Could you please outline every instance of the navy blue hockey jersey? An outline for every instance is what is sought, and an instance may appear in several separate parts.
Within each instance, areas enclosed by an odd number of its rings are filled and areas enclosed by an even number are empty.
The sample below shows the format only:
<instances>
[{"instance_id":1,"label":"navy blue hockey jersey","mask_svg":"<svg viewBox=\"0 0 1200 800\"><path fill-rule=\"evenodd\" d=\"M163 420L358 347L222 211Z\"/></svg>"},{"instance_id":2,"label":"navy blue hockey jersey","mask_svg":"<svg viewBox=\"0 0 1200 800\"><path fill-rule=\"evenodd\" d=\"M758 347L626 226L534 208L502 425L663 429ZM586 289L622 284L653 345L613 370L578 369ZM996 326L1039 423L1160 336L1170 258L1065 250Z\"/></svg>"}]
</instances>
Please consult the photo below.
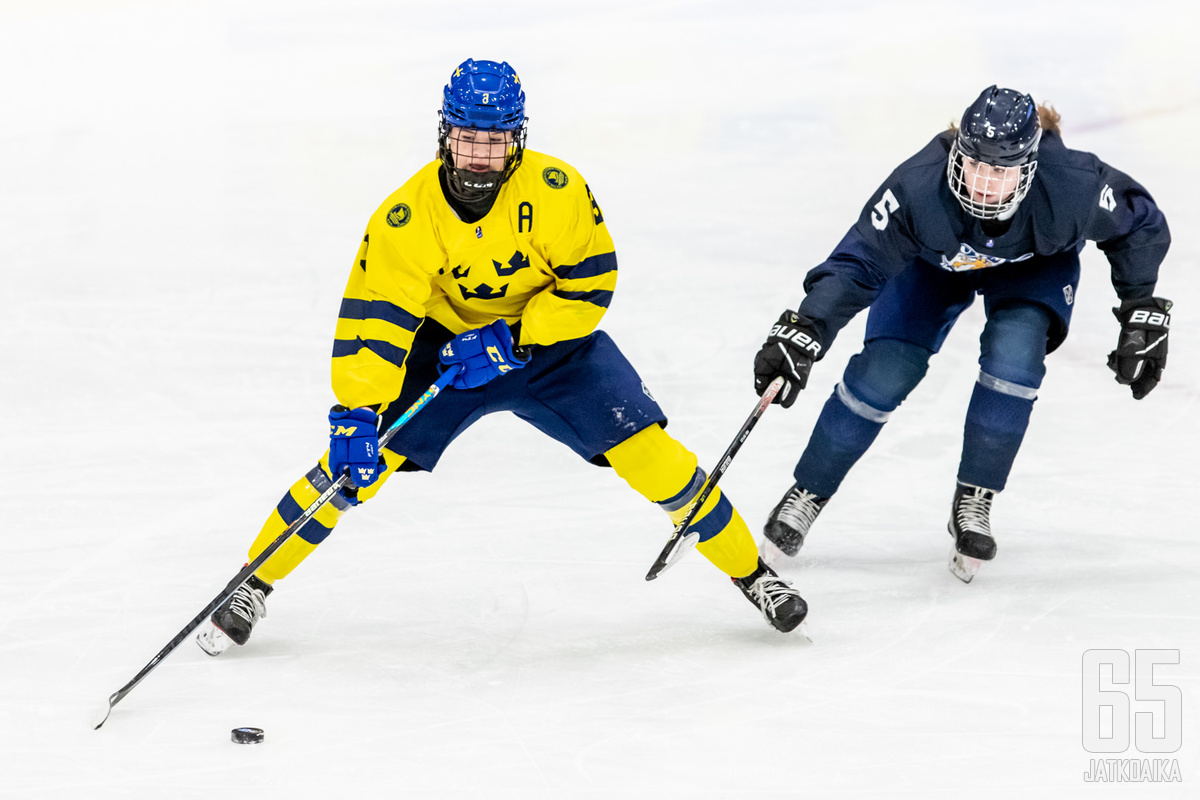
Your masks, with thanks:
<instances>
[{"instance_id":1,"label":"navy blue hockey jersey","mask_svg":"<svg viewBox=\"0 0 1200 800\"><path fill-rule=\"evenodd\" d=\"M1003 269L1006 264L1082 248L1086 240L1093 240L1109 259L1113 286L1121 300L1153 296L1159 266L1171 242L1166 220L1148 192L1134 180L1089 153L1066 148L1057 134L1046 130L1039 147L1037 168L1029 193L1019 205L1006 231L990 236L979 220L967 214L953 195L945 174L954 131L945 131L934 138L925 148L899 166L869 200L858 220L827 260L809 272L803 285L807 294L798 311L812 322L827 348L838 331L858 312L871 304L888 280L918 260L953 272L984 268Z\"/></svg>"}]
</instances>

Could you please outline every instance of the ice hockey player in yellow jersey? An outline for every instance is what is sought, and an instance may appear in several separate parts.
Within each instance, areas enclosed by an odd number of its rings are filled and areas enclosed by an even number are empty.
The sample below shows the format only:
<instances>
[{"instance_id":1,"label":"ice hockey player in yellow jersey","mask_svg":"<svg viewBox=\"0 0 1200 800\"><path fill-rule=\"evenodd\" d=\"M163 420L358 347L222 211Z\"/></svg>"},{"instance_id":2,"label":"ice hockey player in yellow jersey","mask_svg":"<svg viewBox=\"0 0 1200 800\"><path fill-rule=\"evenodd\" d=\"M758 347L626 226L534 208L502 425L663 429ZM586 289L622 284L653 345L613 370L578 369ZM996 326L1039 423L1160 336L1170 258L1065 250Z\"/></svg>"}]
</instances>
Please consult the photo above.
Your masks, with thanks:
<instances>
[{"instance_id":1,"label":"ice hockey player in yellow jersey","mask_svg":"<svg viewBox=\"0 0 1200 800\"><path fill-rule=\"evenodd\" d=\"M196 639L211 656L247 641L276 582L285 577L325 539L347 509L370 499L395 472L432 470L451 441L486 413L510 411L594 464L612 467L633 489L663 509L678 525L707 480L694 455L665 432L666 419L644 383L607 334L596 329L616 289L617 261L602 211L582 176L566 162L526 149L525 95L516 72L507 63L467 60L454 70L444 92L439 129L439 155L382 203L369 221L349 277L337 321L332 362L332 387L338 403L330 412L331 448L282 498L248 551L253 560L341 475L349 472L351 482L275 552L215 613ZM748 528L719 487L710 494L688 530L700 537L696 548L732 580L778 631L792 631L803 621L808 607L796 591L762 562ZM388 427L447 369L458 369L452 386L407 423L380 452L377 430Z\"/></svg>"}]
</instances>

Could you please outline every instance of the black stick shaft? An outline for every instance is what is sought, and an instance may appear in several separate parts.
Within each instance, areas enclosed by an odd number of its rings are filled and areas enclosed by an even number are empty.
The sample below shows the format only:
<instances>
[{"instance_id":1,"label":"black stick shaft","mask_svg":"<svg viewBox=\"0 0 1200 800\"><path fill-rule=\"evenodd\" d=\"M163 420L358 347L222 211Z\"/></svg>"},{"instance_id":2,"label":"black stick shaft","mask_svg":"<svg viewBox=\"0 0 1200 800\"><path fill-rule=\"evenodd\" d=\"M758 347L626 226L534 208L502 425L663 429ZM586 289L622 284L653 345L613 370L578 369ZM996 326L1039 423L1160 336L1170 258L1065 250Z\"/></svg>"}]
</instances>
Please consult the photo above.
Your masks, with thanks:
<instances>
[{"instance_id":1,"label":"black stick shaft","mask_svg":"<svg viewBox=\"0 0 1200 800\"><path fill-rule=\"evenodd\" d=\"M680 539L684 534L708 497L728 468L733 458L749 435L759 419L783 386L785 381L783 377L776 377L763 393L750 416L746 420L708 479L704 488L693 503L684 519L678 524L645 577L647 581L653 580L673 562L671 557Z\"/></svg>"},{"instance_id":2,"label":"black stick shaft","mask_svg":"<svg viewBox=\"0 0 1200 800\"><path fill-rule=\"evenodd\" d=\"M126 696L168 656L259 568L280 548L287 539L305 525L349 480L348 475L342 474L307 509L252 561L242 568L218 595L198 614L123 687L109 697L107 708L99 719L93 723L93 728L98 729L104 724L114 706ZM379 439L380 448L386 445L401 427L451 383L458 370L452 369L443 374Z\"/></svg>"}]
</instances>

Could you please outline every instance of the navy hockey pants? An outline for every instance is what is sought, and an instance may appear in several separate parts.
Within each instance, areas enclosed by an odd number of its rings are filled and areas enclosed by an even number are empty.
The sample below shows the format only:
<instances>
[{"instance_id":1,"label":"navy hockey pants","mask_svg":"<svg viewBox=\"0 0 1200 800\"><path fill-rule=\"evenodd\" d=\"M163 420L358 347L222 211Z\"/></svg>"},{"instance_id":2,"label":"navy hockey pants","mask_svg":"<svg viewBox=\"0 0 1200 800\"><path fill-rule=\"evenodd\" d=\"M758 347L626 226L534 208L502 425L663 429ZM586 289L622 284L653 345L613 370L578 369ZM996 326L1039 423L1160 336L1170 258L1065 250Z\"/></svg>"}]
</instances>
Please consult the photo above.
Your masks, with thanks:
<instances>
[{"instance_id":1,"label":"navy hockey pants","mask_svg":"<svg viewBox=\"0 0 1200 800\"><path fill-rule=\"evenodd\" d=\"M832 497L853 465L871 445L885 422L926 374L929 358L938 352L955 321L979 293L984 297L987 320L980 341L980 371L967 413L958 481L999 491L1004 488L1027 425L1045 371L1044 358L1065 340L1079 274L1079 257L1073 252L971 273L950 273L919 262L889 282L871 308L864 349L849 360L844 376L825 405L794 473L797 484L821 497Z\"/></svg>"}]
</instances>

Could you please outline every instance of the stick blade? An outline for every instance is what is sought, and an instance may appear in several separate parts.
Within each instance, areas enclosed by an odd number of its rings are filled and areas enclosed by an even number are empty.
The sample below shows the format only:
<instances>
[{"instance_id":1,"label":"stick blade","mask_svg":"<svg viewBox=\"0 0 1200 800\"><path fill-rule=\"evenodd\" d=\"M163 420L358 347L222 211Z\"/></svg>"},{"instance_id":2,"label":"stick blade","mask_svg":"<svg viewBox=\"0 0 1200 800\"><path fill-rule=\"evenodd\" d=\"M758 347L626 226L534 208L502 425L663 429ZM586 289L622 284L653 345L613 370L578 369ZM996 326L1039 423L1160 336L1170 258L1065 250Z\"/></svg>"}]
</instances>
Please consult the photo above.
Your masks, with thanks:
<instances>
[{"instance_id":1,"label":"stick blade","mask_svg":"<svg viewBox=\"0 0 1200 800\"><path fill-rule=\"evenodd\" d=\"M654 563L646 575L645 580L650 581L655 579L659 574L675 564L698 543L700 534L695 531L690 531L686 535L676 538L669 548Z\"/></svg>"},{"instance_id":2,"label":"stick blade","mask_svg":"<svg viewBox=\"0 0 1200 800\"><path fill-rule=\"evenodd\" d=\"M112 707L111 705L107 705L100 709L93 715L91 723L93 730L99 730L107 720L111 713Z\"/></svg>"},{"instance_id":3,"label":"stick blade","mask_svg":"<svg viewBox=\"0 0 1200 800\"><path fill-rule=\"evenodd\" d=\"M105 723L110 715L112 710L115 705L124 695L123 691L119 691L110 696L105 707L101 708L93 715L92 722L92 726L93 730L99 730Z\"/></svg>"}]
</instances>

